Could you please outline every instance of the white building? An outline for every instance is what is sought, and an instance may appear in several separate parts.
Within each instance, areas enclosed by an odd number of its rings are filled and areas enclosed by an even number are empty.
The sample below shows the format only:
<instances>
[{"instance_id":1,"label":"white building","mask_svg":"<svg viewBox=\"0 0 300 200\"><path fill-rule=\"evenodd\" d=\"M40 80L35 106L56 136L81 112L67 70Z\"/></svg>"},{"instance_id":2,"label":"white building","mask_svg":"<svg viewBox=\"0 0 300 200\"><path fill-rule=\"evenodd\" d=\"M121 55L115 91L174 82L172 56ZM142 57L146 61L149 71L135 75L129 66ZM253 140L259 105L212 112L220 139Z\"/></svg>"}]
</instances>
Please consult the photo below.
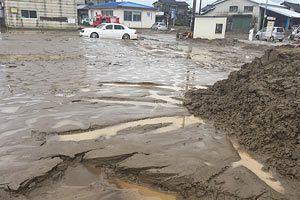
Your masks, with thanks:
<instances>
[{"instance_id":1,"label":"white building","mask_svg":"<svg viewBox=\"0 0 300 200\"><path fill-rule=\"evenodd\" d=\"M156 13L156 9L154 7L136 3L130 2L110 2L112 3L107 3L90 6L88 6L89 11L88 12L89 18L94 18L97 14L109 16L114 16L119 17L121 23L129 27L134 28L150 28L155 22Z\"/></svg>"},{"instance_id":2,"label":"white building","mask_svg":"<svg viewBox=\"0 0 300 200\"><path fill-rule=\"evenodd\" d=\"M210 39L223 39L225 36L226 25L227 19L226 17L216 16L196 16L195 19L195 23L194 27L193 38Z\"/></svg>"},{"instance_id":3,"label":"white building","mask_svg":"<svg viewBox=\"0 0 300 200\"><path fill-rule=\"evenodd\" d=\"M218 0L213 3L208 5L202 9L201 14L207 16L227 16L227 30L232 31L243 31L248 32L250 28L260 29L262 25L263 18L265 8L267 7L267 16L276 17L275 25L284 27L287 29L289 26L291 19L296 19L300 18L300 14L293 11L289 10L284 6L272 1L273 0L268 0L268 3L266 7L266 0Z\"/></svg>"}]
</instances>

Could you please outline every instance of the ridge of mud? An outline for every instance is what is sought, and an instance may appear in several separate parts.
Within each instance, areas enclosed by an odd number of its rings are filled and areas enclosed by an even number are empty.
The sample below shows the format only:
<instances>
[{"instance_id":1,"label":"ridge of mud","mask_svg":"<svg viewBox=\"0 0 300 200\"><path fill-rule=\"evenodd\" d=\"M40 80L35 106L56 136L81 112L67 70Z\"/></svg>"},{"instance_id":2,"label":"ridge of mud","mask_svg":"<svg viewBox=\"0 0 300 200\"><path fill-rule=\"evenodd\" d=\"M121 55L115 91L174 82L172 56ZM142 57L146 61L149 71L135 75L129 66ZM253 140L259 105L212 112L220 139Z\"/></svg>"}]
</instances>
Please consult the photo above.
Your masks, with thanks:
<instances>
[{"instance_id":1,"label":"ridge of mud","mask_svg":"<svg viewBox=\"0 0 300 200\"><path fill-rule=\"evenodd\" d=\"M279 47L281 48L267 50L262 58L257 58L251 63L246 64L242 66L241 70L233 72L229 75L228 79L217 82L213 86L206 90L201 89L188 91L186 97L184 104L192 114L202 116L214 120L217 127L225 129L229 134L237 138L238 142L249 150L262 155L267 166L274 169L283 176L298 180L300 179L300 83L300 50L287 47Z\"/></svg>"}]
</instances>

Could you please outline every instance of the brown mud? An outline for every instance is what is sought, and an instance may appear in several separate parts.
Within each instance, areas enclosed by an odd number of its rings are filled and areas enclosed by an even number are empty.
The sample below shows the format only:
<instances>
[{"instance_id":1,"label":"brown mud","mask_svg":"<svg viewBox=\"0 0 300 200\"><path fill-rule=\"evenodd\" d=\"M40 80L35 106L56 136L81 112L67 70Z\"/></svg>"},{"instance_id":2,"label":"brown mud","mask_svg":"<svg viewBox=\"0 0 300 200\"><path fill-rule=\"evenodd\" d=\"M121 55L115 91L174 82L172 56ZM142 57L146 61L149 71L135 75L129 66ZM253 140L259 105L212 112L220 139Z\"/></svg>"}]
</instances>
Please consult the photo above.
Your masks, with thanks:
<instances>
[{"instance_id":1,"label":"brown mud","mask_svg":"<svg viewBox=\"0 0 300 200\"><path fill-rule=\"evenodd\" d=\"M282 47L274 49L267 50L262 58L257 58L251 63L243 65L241 70L230 74L228 79L217 82L207 90L202 89L189 91L186 95L187 99L184 103L191 113L213 120L218 127L226 130L229 134L237 139L238 143L258 156L263 156L260 158L266 165L265 170L274 170L280 176L292 181L299 182L300 178L300 94L300 50L287 47Z\"/></svg>"},{"instance_id":2,"label":"brown mud","mask_svg":"<svg viewBox=\"0 0 300 200\"><path fill-rule=\"evenodd\" d=\"M290 186L268 171L262 171L263 165L231 143L223 132L215 129L210 122L190 115L182 103L184 92L192 88L203 88L227 77L231 71L238 70L243 63L251 62L256 56L260 56L265 47L247 49L248 45L239 42L232 45L221 45L217 43L175 40L175 35L146 31L144 40L130 41L108 40L95 40L66 34L32 34L8 35L0 44L0 175L0 199L30 199L93 200L120 199L124 200L195 199L297 199L294 192L289 190Z\"/></svg>"}]
</instances>

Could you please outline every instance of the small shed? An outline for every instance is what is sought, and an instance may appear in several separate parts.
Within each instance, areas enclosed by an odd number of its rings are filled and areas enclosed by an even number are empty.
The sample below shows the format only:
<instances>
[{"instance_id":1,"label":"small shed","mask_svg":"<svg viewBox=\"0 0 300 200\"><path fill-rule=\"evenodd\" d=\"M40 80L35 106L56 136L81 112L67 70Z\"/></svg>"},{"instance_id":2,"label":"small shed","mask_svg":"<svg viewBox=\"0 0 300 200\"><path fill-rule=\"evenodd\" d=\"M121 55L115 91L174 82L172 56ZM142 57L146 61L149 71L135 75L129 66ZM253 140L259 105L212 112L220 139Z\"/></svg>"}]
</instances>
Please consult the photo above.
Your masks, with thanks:
<instances>
[{"instance_id":1,"label":"small shed","mask_svg":"<svg viewBox=\"0 0 300 200\"><path fill-rule=\"evenodd\" d=\"M196 16L195 19L195 23L194 27L193 38L212 39L221 39L225 38L225 34L227 19L227 17L219 16Z\"/></svg>"}]
</instances>

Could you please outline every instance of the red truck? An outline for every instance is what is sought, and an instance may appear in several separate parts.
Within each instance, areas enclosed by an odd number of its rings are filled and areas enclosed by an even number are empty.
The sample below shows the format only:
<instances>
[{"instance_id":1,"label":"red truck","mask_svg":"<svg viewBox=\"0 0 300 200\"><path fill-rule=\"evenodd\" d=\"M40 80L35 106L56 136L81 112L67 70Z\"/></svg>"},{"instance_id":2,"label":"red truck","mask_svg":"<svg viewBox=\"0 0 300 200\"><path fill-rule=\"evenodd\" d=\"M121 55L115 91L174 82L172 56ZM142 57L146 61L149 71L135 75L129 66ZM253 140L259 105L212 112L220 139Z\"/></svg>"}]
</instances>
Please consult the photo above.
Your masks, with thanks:
<instances>
[{"instance_id":1,"label":"red truck","mask_svg":"<svg viewBox=\"0 0 300 200\"><path fill-rule=\"evenodd\" d=\"M110 16L96 15L93 21L93 22L92 26L95 27L103 23L120 23L120 22L119 18L114 16Z\"/></svg>"}]
</instances>

